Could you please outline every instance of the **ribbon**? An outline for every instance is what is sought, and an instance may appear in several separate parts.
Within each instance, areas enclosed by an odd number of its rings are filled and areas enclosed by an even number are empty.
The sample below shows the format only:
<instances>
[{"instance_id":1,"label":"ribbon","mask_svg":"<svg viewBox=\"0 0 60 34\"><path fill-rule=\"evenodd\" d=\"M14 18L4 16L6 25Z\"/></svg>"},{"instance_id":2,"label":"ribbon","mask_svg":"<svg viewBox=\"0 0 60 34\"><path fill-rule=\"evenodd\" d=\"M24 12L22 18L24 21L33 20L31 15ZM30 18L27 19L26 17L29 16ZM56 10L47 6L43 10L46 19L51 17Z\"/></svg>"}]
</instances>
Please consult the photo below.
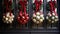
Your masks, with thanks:
<instances>
[{"instance_id":1,"label":"ribbon","mask_svg":"<svg viewBox=\"0 0 60 34\"><path fill-rule=\"evenodd\" d=\"M35 0L36 10L35 9L36 12L39 11L39 7L41 10L40 6L41 8L42 0L39 1Z\"/></svg>"},{"instance_id":2,"label":"ribbon","mask_svg":"<svg viewBox=\"0 0 60 34\"><path fill-rule=\"evenodd\" d=\"M56 16L57 14L55 10L55 8L54 6L54 12ZM55 0L54 1L53 5L55 6L54 2L55 3L57 2Z\"/></svg>"},{"instance_id":3,"label":"ribbon","mask_svg":"<svg viewBox=\"0 0 60 34\"><path fill-rule=\"evenodd\" d=\"M56 13L54 14L57 15L56 11L55 10L55 6L54 8L55 4L54 5L55 1L56 0L54 0L54 4L52 1L53 0L51 0L49 4L50 4L50 10L52 15L52 12Z\"/></svg>"},{"instance_id":4,"label":"ribbon","mask_svg":"<svg viewBox=\"0 0 60 34\"><path fill-rule=\"evenodd\" d=\"M27 1L22 2L24 1L20 1L20 3L22 7L21 11L23 8L25 15L26 13L26 6L25 6L27 3Z\"/></svg>"},{"instance_id":5,"label":"ribbon","mask_svg":"<svg viewBox=\"0 0 60 34\"><path fill-rule=\"evenodd\" d=\"M22 24L26 24L28 19L29 19L29 18L26 12L26 7L27 1L25 0L24 1L20 0L19 4L21 4L20 13L19 12L20 15L18 17L18 21ZM23 12L22 13L22 11L23 11Z\"/></svg>"},{"instance_id":6,"label":"ribbon","mask_svg":"<svg viewBox=\"0 0 60 34\"><path fill-rule=\"evenodd\" d=\"M12 5L12 0L11 0L8 2L8 0L5 0L6 10L6 14L9 10L10 12L10 17L11 15L11 10L9 6L10 6L9 3L10 2Z\"/></svg>"},{"instance_id":7,"label":"ribbon","mask_svg":"<svg viewBox=\"0 0 60 34\"><path fill-rule=\"evenodd\" d=\"M35 0L36 10L35 8L36 12L39 10L39 6L38 1Z\"/></svg>"}]
</instances>

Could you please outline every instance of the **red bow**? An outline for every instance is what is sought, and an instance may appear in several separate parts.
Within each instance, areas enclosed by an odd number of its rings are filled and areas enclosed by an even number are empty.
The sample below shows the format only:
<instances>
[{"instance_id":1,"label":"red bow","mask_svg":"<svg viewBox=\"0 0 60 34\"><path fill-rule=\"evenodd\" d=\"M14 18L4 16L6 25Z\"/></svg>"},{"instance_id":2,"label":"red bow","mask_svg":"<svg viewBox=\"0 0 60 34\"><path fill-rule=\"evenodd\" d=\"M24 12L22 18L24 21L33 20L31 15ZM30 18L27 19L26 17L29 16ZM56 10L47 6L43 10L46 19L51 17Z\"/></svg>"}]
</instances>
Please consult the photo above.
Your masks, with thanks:
<instances>
[{"instance_id":1,"label":"red bow","mask_svg":"<svg viewBox=\"0 0 60 34\"><path fill-rule=\"evenodd\" d=\"M55 6L54 8L55 4L54 5L55 1L56 0L54 0L54 4L52 1L53 0L51 0L49 4L50 4L51 15L53 11L55 14L56 16L57 14L55 10Z\"/></svg>"},{"instance_id":2,"label":"red bow","mask_svg":"<svg viewBox=\"0 0 60 34\"><path fill-rule=\"evenodd\" d=\"M19 13L18 20L19 23L21 23L21 24L26 24L29 18L28 14L26 13L26 6L25 6L27 4L27 1L21 1L19 2L21 4L22 8ZM23 9L23 10L22 10ZM22 11L23 11L23 12Z\"/></svg>"},{"instance_id":3,"label":"red bow","mask_svg":"<svg viewBox=\"0 0 60 34\"><path fill-rule=\"evenodd\" d=\"M36 14L37 10L38 12L41 6L42 2L41 0L39 1L35 0L36 10L35 8L36 13L35 11Z\"/></svg>"},{"instance_id":4,"label":"red bow","mask_svg":"<svg viewBox=\"0 0 60 34\"><path fill-rule=\"evenodd\" d=\"M8 1L9 0L4 0L4 3L6 7L6 14L9 10L10 12L10 16L11 14L11 10L9 6L13 5L12 4L12 0Z\"/></svg>"}]
</instances>

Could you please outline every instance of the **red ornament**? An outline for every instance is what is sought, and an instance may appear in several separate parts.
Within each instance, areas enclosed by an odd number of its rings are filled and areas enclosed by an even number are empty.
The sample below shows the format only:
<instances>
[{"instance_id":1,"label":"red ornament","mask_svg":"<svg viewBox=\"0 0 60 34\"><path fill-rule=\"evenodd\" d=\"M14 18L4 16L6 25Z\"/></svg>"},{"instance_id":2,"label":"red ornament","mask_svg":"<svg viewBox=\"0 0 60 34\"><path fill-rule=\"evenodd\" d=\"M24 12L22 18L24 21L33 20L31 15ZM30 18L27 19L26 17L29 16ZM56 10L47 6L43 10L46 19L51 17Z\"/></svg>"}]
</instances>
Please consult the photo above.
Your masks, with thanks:
<instances>
[{"instance_id":1,"label":"red ornament","mask_svg":"<svg viewBox=\"0 0 60 34\"><path fill-rule=\"evenodd\" d=\"M29 18L29 16L26 11L26 6L24 5L27 5L27 1L20 1L19 3L21 4L22 8L22 10L21 8L17 19L19 23L24 24L26 24L28 22ZM22 11L23 9L23 13Z\"/></svg>"}]
</instances>

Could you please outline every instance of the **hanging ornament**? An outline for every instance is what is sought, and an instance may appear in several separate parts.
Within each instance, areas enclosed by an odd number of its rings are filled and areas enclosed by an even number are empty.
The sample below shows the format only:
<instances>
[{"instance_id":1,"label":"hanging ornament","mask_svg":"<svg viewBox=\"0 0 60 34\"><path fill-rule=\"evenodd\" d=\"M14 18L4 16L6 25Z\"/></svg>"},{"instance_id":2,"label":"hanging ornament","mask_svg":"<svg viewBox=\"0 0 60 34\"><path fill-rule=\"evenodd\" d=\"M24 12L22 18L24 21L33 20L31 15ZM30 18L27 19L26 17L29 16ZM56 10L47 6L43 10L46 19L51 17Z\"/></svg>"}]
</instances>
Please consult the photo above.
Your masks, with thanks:
<instances>
[{"instance_id":1,"label":"hanging ornament","mask_svg":"<svg viewBox=\"0 0 60 34\"><path fill-rule=\"evenodd\" d=\"M12 12L11 13L12 10L10 6L12 5L12 0L5 0L4 3L5 1L6 13L3 14L3 22L8 24L13 22L14 18L14 16Z\"/></svg>"},{"instance_id":2,"label":"hanging ornament","mask_svg":"<svg viewBox=\"0 0 60 34\"><path fill-rule=\"evenodd\" d=\"M47 11L50 11L50 4L49 6L50 1L48 2L47 3L46 7ZM57 2L55 1L51 1L54 3L54 7L57 8Z\"/></svg>"},{"instance_id":3,"label":"hanging ornament","mask_svg":"<svg viewBox=\"0 0 60 34\"><path fill-rule=\"evenodd\" d=\"M50 7L50 10L48 14L47 15L46 19L47 19L49 23L56 23L59 19L58 18L57 11L55 5L56 1L54 0L54 3L52 0L48 2L51 2L49 3Z\"/></svg>"},{"instance_id":4,"label":"hanging ornament","mask_svg":"<svg viewBox=\"0 0 60 34\"><path fill-rule=\"evenodd\" d=\"M42 1L41 0L39 1L35 0L34 4L35 6L34 5L35 9L34 11L36 12L34 12L32 17L32 21L37 24L42 23L44 19L44 17L43 13L40 8L42 4Z\"/></svg>"},{"instance_id":5,"label":"hanging ornament","mask_svg":"<svg viewBox=\"0 0 60 34\"><path fill-rule=\"evenodd\" d=\"M17 18L18 22L21 24L26 24L28 22L29 18L29 16L27 12L25 11L27 10L26 7L28 3L27 0L22 1L22 0L19 2L19 3L21 7L19 9L19 13L17 14L19 14Z\"/></svg>"},{"instance_id":6,"label":"hanging ornament","mask_svg":"<svg viewBox=\"0 0 60 34\"><path fill-rule=\"evenodd\" d=\"M6 15L3 15L3 19L4 23L8 23L6 24L11 23L12 23L13 19L14 21L14 16L11 12L11 16L9 11L8 13L7 11Z\"/></svg>"}]
</instances>

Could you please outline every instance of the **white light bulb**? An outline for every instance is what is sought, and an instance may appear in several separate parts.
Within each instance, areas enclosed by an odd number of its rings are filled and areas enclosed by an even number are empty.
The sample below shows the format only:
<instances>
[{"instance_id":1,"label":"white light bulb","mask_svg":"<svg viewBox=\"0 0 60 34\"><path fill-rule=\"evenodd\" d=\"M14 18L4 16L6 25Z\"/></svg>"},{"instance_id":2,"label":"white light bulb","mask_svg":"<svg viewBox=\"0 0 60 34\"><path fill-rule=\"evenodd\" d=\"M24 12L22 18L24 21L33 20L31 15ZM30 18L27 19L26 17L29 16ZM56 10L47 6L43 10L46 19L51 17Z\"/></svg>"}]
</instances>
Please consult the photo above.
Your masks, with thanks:
<instances>
[{"instance_id":1,"label":"white light bulb","mask_svg":"<svg viewBox=\"0 0 60 34\"><path fill-rule=\"evenodd\" d=\"M43 17L43 13L42 15L39 16L42 17Z\"/></svg>"},{"instance_id":2,"label":"white light bulb","mask_svg":"<svg viewBox=\"0 0 60 34\"><path fill-rule=\"evenodd\" d=\"M49 12L48 15L48 16L52 16Z\"/></svg>"},{"instance_id":3,"label":"white light bulb","mask_svg":"<svg viewBox=\"0 0 60 34\"><path fill-rule=\"evenodd\" d=\"M39 21L35 21L37 22L38 25L39 23Z\"/></svg>"},{"instance_id":4,"label":"white light bulb","mask_svg":"<svg viewBox=\"0 0 60 34\"><path fill-rule=\"evenodd\" d=\"M35 14L39 16L40 14L40 12L38 12Z\"/></svg>"},{"instance_id":5,"label":"white light bulb","mask_svg":"<svg viewBox=\"0 0 60 34\"><path fill-rule=\"evenodd\" d=\"M9 13L10 15L9 11L6 15L6 17L9 17Z\"/></svg>"},{"instance_id":6,"label":"white light bulb","mask_svg":"<svg viewBox=\"0 0 60 34\"><path fill-rule=\"evenodd\" d=\"M55 19L55 21L58 21L58 19Z\"/></svg>"},{"instance_id":7,"label":"white light bulb","mask_svg":"<svg viewBox=\"0 0 60 34\"><path fill-rule=\"evenodd\" d=\"M52 17L53 20L55 17Z\"/></svg>"},{"instance_id":8,"label":"white light bulb","mask_svg":"<svg viewBox=\"0 0 60 34\"><path fill-rule=\"evenodd\" d=\"M51 22L54 23L54 21Z\"/></svg>"},{"instance_id":9,"label":"white light bulb","mask_svg":"<svg viewBox=\"0 0 60 34\"><path fill-rule=\"evenodd\" d=\"M35 13L34 15L33 13L33 17L36 17Z\"/></svg>"},{"instance_id":10,"label":"white light bulb","mask_svg":"<svg viewBox=\"0 0 60 34\"><path fill-rule=\"evenodd\" d=\"M36 16L36 19L39 20L40 18L40 16Z\"/></svg>"},{"instance_id":11,"label":"white light bulb","mask_svg":"<svg viewBox=\"0 0 60 34\"><path fill-rule=\"evenodd\" d=\"M12 23L11 19L9 19L9 22Z\"/></svg>"},{"instance_id":12,"label":"white light bulb","mask_svg":"<svg viewBox=\"0 0 60 34\"><path fill-rule=\"evenodd\" d=\"M34 1L36 0L32 0L33 2L32 3L36 2Z\"/></svg>"},{"instance_id":13,"label":"white light bulb","mask_svg":"<svg viewBox=\"0 0 60 34\"><path fill-rule=\"evenodd\" d=\"M44 20L44 17L41 18Z\"/></svg>"},{"instance_id":14,"label":"white light bulb","mask_svg":"<svg viewBox=\"0 0 60 34\"><path fill-rule=\"evenodd\" d=\"M34 22L36 22L36 19L33 19Z\"/></svg>"},{"instance_id":15,"label":"white light bulb","mask_svg":"<svg viewBox=\"0 0 60 34\"><path fill-rule=\"evenodd\" d=\"M38 21L43 22L43 20L41 19Z\"/></svg>"},{"instance_id":16,"label":"white light bulb","mask_svg":"<svg viewBox=\"0 0 60 34\"><path fill-rule=\"evenodd\" d=\"M51 14L48 16L53 16Z\"/></svg>"},{"instance_id":17,"label":"white light bulb","mask_svg":"<svg viewBox=\"0 0 60 34\"><path fill-rule=\"evenodd\" d=\"M46 18L47 19L49 19L48 15Z\"/></svg>"},{"instance_id":18,"label":"white light bulb","mask_svg":"<svg viewBox=\"0 0 60 34\"><path fill-rule=\"evenodd\" d=\"M7 20L8 20L7 16L6 19Z\"/></svg>"},{"instance_id":19,"label":"white light bulb","mask_svg":"<svg viewBox=\"0 0 60 34\"><path fill-rule=\"evenodd\" d=\"M52 13L52 15L55 15L55 13Z\"/></svg>"},{"instance_id":20,"label":"white light bulb","mask_svg":"<svg viewBox=\"0 0 60 34\"><path fill-rule=\"evenodd\" d=\"M13 19L12 20L13 22Z\"/></svg>"},{"instance_id":21,"label":"white light bulb","mask_svg":"<svg viewBox=\"0 0 60 34\"><path fill-rule=\"evenodd\" d=\"M54 16L57 18L58 18L58 16Z\"/></svg>"},{"instance_id":22,"label":"white light bulb","mask_svg":"<svg viewBox=\"0 0 60 34\"><path fill-rule=\"evenodd\" d=\"M5 16L2 17L5 18Z\"/></svg>"}]
</instances>

